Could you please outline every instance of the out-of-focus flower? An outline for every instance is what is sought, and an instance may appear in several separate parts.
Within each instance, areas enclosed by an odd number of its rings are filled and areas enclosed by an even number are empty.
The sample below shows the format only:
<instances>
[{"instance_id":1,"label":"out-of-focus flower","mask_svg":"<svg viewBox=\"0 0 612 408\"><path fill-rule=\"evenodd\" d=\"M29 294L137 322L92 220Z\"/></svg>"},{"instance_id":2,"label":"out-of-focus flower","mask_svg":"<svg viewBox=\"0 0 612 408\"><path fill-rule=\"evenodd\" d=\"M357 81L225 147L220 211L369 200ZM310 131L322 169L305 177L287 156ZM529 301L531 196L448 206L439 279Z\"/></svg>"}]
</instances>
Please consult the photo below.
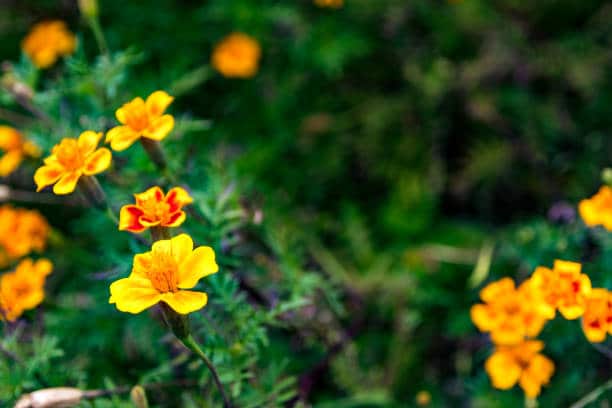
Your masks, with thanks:
<instances>
[{"instance_id":1,"label":"out-of-focus flower","mask_svg":"<svg viewBox=\"0 0 612 408\"><path fill-rule=\"evenodd\" d=\"M495 351L487 360L485 364L485 368L491 380L493 387L504 390L512 388L518 382L528 398L535 398L540 394L542 386L548 384L554 372L555 366L551 360L540 353L544 346L543 342L535 340L529 340L513 346L498 346Z\"/></svg>"},{"instance_id":2,"label":"out-of-focus flower","mask_svg":"<svg viewBox=\"0 0 612 408\"><path fill-rule=\"evenodd\" d=\"M590 342L604 342L608 333L612 334L612 294L606 289L594 288L586 299L584 313L582 317L582 326L584 334Z\"/></svg>"},{"instance_id":3,"label":"out-of-focus flower","mask_svg":"<svg viewBox=\"0 0 612 408\"><path fill-rule=\"evenodd\" d=\"M136 204L123 206L120 212L119 229L138 233L155 226L166 227L177 227L183 223L186 217L182 207L193 202L192 197L183 188L177 187L170 189L166 195L159 186L155 186L142 193L134 194Z\"/></svg>"},{"instance_id":4,"label":"out-of-focus flower","mask_svg":"<svg viewBox=\"0 0 612 408\"><path fill-rule=\"evenodd\" d=\"M154 243L150 252L139 254L134 257L133 268L129 277L113 282L110 287L110 295L109 303L115 303L118 310L134 314L139 313L161 301L165 303L179 314L187 314L202 308L207 304L207 293L185 290L193 288L201 278L217 272L218 266L215 261L215 255L212 248L203 246L193 249L193 242L190 236L181 234L169 240L161 240Z\"/></svg>"},{"instance_id":5,"label":"out-of-focus flower","mask_svg":"<svg viewBox=\"0 0 612 408\"><path fill-rule=\"evenodd\" d=\"M581 217L586 225L590 227L601 225L608 230L612 230L612 188L603 185L595 195L590 198L580 201L578 208Z\"/></svg>"},{"instance_id":6,"label":"out-of-focus flower","mask_svg":"<svg viewBox=\"0 0 612 408\"><path fill-rule=\"evenodd\" d=\"M431 395L428 391L424 390L420 390L417 394L415 399L416 401L417 406L424 407L424 406L428 406L431 402Z\"/></svg>"},{"instance_id":7,"label":"out-of-focus flower","mask_svg":"<svg viewBox=\"0 0 612 408\"><path fill-rule=\"evenodd\" d=\"M78 138L65 138L57 145L53 147L51 155L44 160L44 164L34 173L34 180L37 185L37 192L54 183L53 192L59 195L68 194L74 191L81 176L91 176L102 172L110 166L111 160L111 152L106 148L98 148L98 143L103 134L85 130Z\"/></svg>"},{"instance_id":8,"label":"out-of-focus flower","mask_svg":"<svg viewBox=\"0 0 612 408\"><path fill-rule=\"evenodd\" d=\"M4 266L14 260L27 255L34 251L40 252L45 248L48 236L50 231L50 227L46 220L38 211L23 209L16 209L9 205L4 205L0 207L0 266Z\"/></svg>"},{"instance_id":9,"label":"out-of-focus flower","mask_svg":"<svg viewBox=\"0 0 612 408\"><path fill-rule=\"evenodd\" d=\"M31 142L27 141L19 131L9 126L0 125L0 151L5 152L0 159L0 176L4 177L12 173L20 164L26 156L37 157L40 155L40 149Z\"/></svg>"},{"instance_id":10,"label":"out-of-focus flower","mask_svg":"<svg viewBox=\"0 0 612 408\"><path fill-rule=\"evenodd\" d=\"M65 23L61 21L47 21L36 24L22 42L22 47L23 51L32 61L38 68L46 68L54 64L59 57L69 55L73 53L76 47L76 37L67 28Z\"/></svg>"},{"instance_id":11,"label":"out-of-focus flower","mask_svg":"<svg viewBox=\"0 0 612 408\"><path fill-rule=\"evenodd\" d=\"M517 344L521 342L527 337L533 337L538 336L548 318L542 312L539 304L540 300L529 285L523 284L517 289L512 278L502 278L501 280L491 283L481 290L480 296L484 304L477 304L471 307L471 318L478 329L484 332L490 332L492 341L497 344Z\"/></svg>"},{"instance_id":12,"label":"out-of-focus flower","mask_svg":"<svg viewBox=\"0 0 612 408\"><path fill-rule=\"evenodd\" d=\"M6 273L0 277L0 318L9 321L14 321L25 311L36 307L44 300L44 285L46 276L50 274L53 268L52 263L46 259L42 259L34 261L28 258L23 260L19 263L14 271Z\"/></svg>"},{"instance_id":13,"label":"out-of-focus flower","mask_svg":"<svg viewBox=\"0 0 612 408\"><path fill-rule=\"evenodd\" d=\"M586 298L591 291L591 283L589 277L585 274L581 274L581 264L574 262L559 260L555 260L552 270L545 267L537 267L530 279L531 283L536 291L540 291L541 296L545 303L544 308L548 309L548 314L554 315L554 310L558 309L561 314L567 319L575 319L581 316L584 312Z\"/></svg>"},{"instance_id":14,"label":"out-of-focus flower","mask_svg":"<svg viewBox=\"0 0 612 408\"><path fill-rule=\"evenodd\" d=\"M174 118L171 114L163 114L167 108L172 102L174 98L163 91L155 91L144 100L140 97L135 98L131 101L125 104L116 111L116 118L122 125L112 128L106 135L106 142L110 144L112 149L116 151L122 151L126 149L142 137L156 141L161 141L170 133L174 126Z\"/></svg>"},{"instance_id":15,"label":"out-of-focus flower","mask_svg":"<svg viewBox=\"0 0 612 408\"><path fill-rule=\"evenodd\" d=\"M252 77L257 73L261 51L260 45L254 38L242 33L232 33L219 42L214 49L212 56L212 66L225 77L234 78L248 78Z\"/></svg>"},{"instance_id":16,"label":"out-of-focus flower","mask_svg":"<svg viewBox=\"0 0 612 408\"><path fill-rule=\"evenodd\" d=\"M314 4L319 7L334 8L340 8L344 5L344 0L314 0Z\"/></svg>"}]
</instances>

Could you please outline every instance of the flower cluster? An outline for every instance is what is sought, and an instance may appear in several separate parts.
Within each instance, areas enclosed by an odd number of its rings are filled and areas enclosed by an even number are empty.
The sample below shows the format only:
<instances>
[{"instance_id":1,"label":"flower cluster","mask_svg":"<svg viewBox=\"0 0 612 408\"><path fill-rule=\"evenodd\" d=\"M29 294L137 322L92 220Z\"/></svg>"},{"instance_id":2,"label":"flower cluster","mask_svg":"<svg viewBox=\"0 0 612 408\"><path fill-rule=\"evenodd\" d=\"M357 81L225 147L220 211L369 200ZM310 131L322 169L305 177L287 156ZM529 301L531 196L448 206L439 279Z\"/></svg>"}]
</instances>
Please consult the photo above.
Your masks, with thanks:
<instances>
[{"instance_id":1,"label":"flower cluster","mask_svg":"<svg viewBox=\"0 0 612 408\"><path fill-rule=\"evenodd\" d=\"M612 188L603 185L598 192L591 198L580 201L578 208L579 213L585 224L590 227L593 227L601 225L608 231L612 231Z\"/></svg>"},{"instance_id":2,"label":"flower cluster","mask_svg":"<svg viewBox=\"0 0 612 408\"><path fill-rule=\"evenodd\" d=\"M0 151L5 152L0 159L0 176L5 177L14 172L21 163L26 157L37 157L41 154L39 148L34 144L26 139L18 130L11 127L10 126L0 125Z\"/></svg>"},{"instance_id":3,"label":"flower cluster","mask_svg":"<svg viewBox=\"0 0 612 408\"><path fill-rule=\"evenodd\" d=\"M214 49L211 62L214 68L224 76L231 78L249 78L254 76L258 69L259 61L261 54L261 50L257 41L248 35L241 33L232 33L219 42Z\"/></svg>"},{"instance_id":4,"label":"flower cluster","mask_svg":"<svg viewBox=\"0 0 612 408\"><path fill-rule=\"evenodd\" d=\"M344 0L314 0L314 4L319 7L328 8L341 8L344 4Z\"/></svg>"},{"instance_id":5,"label":"flower cluster","mask_svg":"<svg viewBox=\"0 0 612 408\"><path fill-rule=\"evenodd\" d=\"M64 22L60 21L47 21L36 24L22 42L22 47L23 51L32 61L38 68L46 68L54 64L60 57L72 54L76 47L76 38L67 28Z\"/></svg>"},{"instance_id":6,"label":"flower cluster","mask_svg":"<svg viewBox=\"0 0 612 408\"><path fill-rule=\"evenodd\" d=\"M28 258L21 261L13 271L3 274L0 278L0 320L15 321L23 312L37 307L44 300L44 287L46 276L52 272L53 266L49 260L45 259L40 259L36 261Z\"/></svg>"},{"instance_id":7,"label":"flower cluster","mask_svg":"<svg viewBox=\"0 0 612 408\"><path fill-rule=\"evenodd\" d=\"M35 251L39 252L44 251L50 231L50 227L46 220L38 211L16 208L9 205L4 205L0 207L0 267L6 266L13 261L29 254Z\"/></svg>"}]
</instances>

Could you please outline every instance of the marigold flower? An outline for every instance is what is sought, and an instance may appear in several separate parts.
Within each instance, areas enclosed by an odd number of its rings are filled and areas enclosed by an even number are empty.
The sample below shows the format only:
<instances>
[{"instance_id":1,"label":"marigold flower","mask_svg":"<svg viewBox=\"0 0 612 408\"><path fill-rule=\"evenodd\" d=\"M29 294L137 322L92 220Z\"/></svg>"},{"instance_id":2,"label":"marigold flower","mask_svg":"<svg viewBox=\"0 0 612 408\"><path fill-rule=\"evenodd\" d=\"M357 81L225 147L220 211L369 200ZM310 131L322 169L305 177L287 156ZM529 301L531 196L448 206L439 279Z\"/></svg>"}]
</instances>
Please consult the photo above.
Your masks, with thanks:
<instances>
[{"instance_id":1,"label":"marigold flower","mask_svg":"<svg viewBox=\"0 0 612 408\"><path fill-rule=\"evenodd\" d=\"M54 64L59 57L68 55L73 53L76 47L76 38L67 28L65 23L61 21L47 21L36 24L22 42L22 50L32 61L38 68L46 68Z\"/></svg>"},{"instance_id":2,"label":"marigold flower","mask_svg":"<svg viewBox=\"0 0 612 408\"><path fill-rule=\"evenodd\" d=\"M184 222L186 215L182 207L193 202L192 197L183 188L177 187L170 189L166 195L159 186L155 186L139 194L134 194L136 204L123 206L120 212L119 229L138 233L155 226L168 227L177 227Z\"/></svg>"},{"instance_id":3,"label":"marigold flower","mask_svg":"<svg viewBox=\"0 0 612 408\"><path fill-rule=\"evenodd\" d=\"M10 261L21 257L27 255L33 251L41 251L45 248L48 236L50 231L50 227L45 218L37 210L16 209L9 205L4 205L0 207L0 266L7 265Z\"/></svg>"},{"instance_id":4,"label":"marigold flower","mask_svg":"<svg viewBox=\"0 0 612 408\"><path fill-rule=\"evenodd\" d=\"M4 177L12 173L20 164L26 156L37 157L40 155L40 151L36 145L26 140L20 132L9 126L0 125L0 150L4 152L4 154L0 159L0 176Z\"/></svg>"},{"instance_id":5,"label":"marigold flower","mask_svg":"<svg viewBox=\"0 0 612 408\"><path fill-rule=\"evenodd\" d=\"M162 141L170 132L174 126L174 118L171 114L163 114L167 108L172 102L174 98L163 91L155 91L144 100L140 97L135 98L131 101L125 104L116 111L116 118L122 125L113 128L106 133L106 142L110 144L112 149L116 151L122 151L126 149L142 137L156 141Z\"/></svg>"},{"instance_id":6,"label":"marigold flower","mask_svg":"<svg viewBox=\"0 0 612 408\"><path fill-rule=\"evenodd\" d=\"M484 304L477 304L471 307L471 319L478 329L484 332L490 332L492 341L497 344L516 344L521 342L527 337L535 337L540 333L547 319L540 309L535 295L529 285L522 284L517 290L512 279L504 278L498 281L491 283L481 290L480 296Z\"/></svg>"},{"instance_id":7,"label":"marigold flower","mask_svg":"<svg viewBox=\"0 0 612 408\"><path fill-rule=\"evenodd\" d=\"M68 194L74 191L81 176L91 176L102 172L108 168L111 162L111 152L106 148L97 148L100 139L103 134L91 131L85 131L77 138L65 138L52 149L52 155L46 158L43 165L34 173L34 180L37 185L37 192L54 183L53 192L59 195Z\"/></svg>"},{"instance_id":8,"label":"marigold flower","mask_svg":"<svg viewBox=\"0 0 612 408\"><path fill-rule=\"evenodd\" d=\"M586 299L584 313L582 317L582 326L584 334L590 342L601 342L605 340L608 333L612 334L612 294L606 289L594 288Z\"/></svg>"},{"instance_id":9,"label":"marigold flower","mask_svg":"<svg viewBox=\"0 0 612 408\"><path fill-rule=\"evenodd\" d=\"M113 282L110 287L110 295L109 303L114 303L119 311L136 314L158 303L163 302L180 314L187 314L202 308L207 304L207 294L189 290L195 286L201 278L217 272L218 266L215 261L215 255L212 248L203 246L193 249L193 241L187 234L181 234L169 240L161 240L154 243L150 252L139 254L134 257L133 268L129 277Z\"/></svg>"},{"instance_id":10,"label":"marigold flower","mask_svg":"<svg viewBox=\"0 0 612 408\"><path fill-rule=\"evenodd\" d=\"M602 186L596 194L589 199L581 200L578 206L579 213L585 224L590 227L601 225L608 230L612 230L612 189L607 186Z\"/></svg>"},{"instance_id":11,"label":"marigold flower","mask_svg":"<svg viewBox=\"0 0 612 408\"><path fill-rule=\"evenodd\" d=\"M229 35L219 42L214 49L212 56L212 66L225 77L234 78L248 78L252 77L257 73L261 50L259 43L253 38L245 34L236 32Z\"/></svg>"},{"instance_id":12,"label":"marigold flower","mask_svg":"<svg viewBox=\"0 0 612 408\"><path fill-rule=\"evenodd\" d=\"M49 260L45 259L40 259L35 262L28 258L20 262L14 271L5 274L0 277L0 318L9 321L15 321L24 311L32 309L38 306L44 298L44 285L46 277L52 272L53 266Z\"/></svg>"},{"instance_id":13,"label":"marigold flower","mask_svg":"<svg viewBox=\"0 0 612 408\"><path fill-rule=\"evenodd\" d=\"M344 0L314 0L315 5L319 7L330 8L340 8L344 5Z\"/></svg>"},{"instance_id":14,"label":"marigold flower","mask_svg":"<svg viewBox=\"0 0 612 408\"><path fill-rule=\"evenodd\" d=\"M485 363L485 368L491 380L493 387L504 390L510 389L518 382L528 398L535 398L540 394L542 386L548 384L554 372L555 365L550 359L539 353L544 347L543 342L535 340L528 340L513 346L498 346L493 354L489 357Z\"/></svg>"}]
</instances>

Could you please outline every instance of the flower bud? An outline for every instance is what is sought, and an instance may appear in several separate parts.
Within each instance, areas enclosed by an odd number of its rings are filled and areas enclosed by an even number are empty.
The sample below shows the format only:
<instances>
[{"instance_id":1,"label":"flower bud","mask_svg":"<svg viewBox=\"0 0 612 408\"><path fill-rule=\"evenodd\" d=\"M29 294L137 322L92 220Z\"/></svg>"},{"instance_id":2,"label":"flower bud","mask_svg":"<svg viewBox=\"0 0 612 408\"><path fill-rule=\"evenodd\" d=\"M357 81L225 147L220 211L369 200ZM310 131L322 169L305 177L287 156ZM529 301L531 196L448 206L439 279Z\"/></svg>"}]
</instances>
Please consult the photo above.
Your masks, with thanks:
<instances>
[{"instance_id":1,"label":"flower bud","mask_svg":"<svg viewBox=\"0 0 612 408\"><path fill-rule=\"evenodd\" d=\"M78 0L78 4L80 12L84 17L91 18L96 18L98 15L98 4L97 0Z\"/></svg>"},{"instance_id":2,"label":"flower bud","mask_svg":"<svg viewBox=\"0 0 612 408\"><path fill-rule=\"evenodd\" d=\"M15 408L46 408L75 406L80 402L84 394L80 389L65 387L59 387L55 388L49 388L36 391L22 396L16 403Z\"/></svg>"},{"instance_id":3,"label":"flower bud","mask_svg":"<svg viewBox=\"0 0 612 408\"><path fill-rule=\"evenodd\" d=\"M130 397L132 402L136 407L137 408L148 408L148 403L145 391L143 387L139 385L133 387L130 393Z\"/></svg>"}]
</instances>

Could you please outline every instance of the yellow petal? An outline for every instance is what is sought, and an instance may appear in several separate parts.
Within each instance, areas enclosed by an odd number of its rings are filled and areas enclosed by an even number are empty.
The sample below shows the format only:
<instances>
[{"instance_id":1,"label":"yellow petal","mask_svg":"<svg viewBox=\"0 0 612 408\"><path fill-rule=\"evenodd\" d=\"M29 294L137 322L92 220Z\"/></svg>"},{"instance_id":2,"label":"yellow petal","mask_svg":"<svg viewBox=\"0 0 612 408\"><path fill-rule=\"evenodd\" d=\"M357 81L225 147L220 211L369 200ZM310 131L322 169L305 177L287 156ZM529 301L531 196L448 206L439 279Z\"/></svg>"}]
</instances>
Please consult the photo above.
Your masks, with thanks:
<instances>
[{"instance_id":1,"label":"yellow petal","mask_svg":"<svg viewBox=\"0 0 612 408\"><path fill-rule=\"evenodd\" d=\"M17 150L13 150L6 153L0 159L0 176L5 177L12 173L19 165L23 161L23 156L22 152Z\"/></svg>"},{"instance_id":2,"label":"yellow petal","mask_svg":"<svg viewBox=\"0 0 612 408\"><path fill-rule=\"evenodd\" d=\"M53 266L52 262L47 259L43 258L42 258L35 262L34 267L36 274L41 277L44 277L50 274L51 274L52 270L53 270Z\"/></svg>"},{"instance_id":3,"label":"yellow petal","mask_svg":"<svg viewBox=\"0 0 612 408\"><path fill-rule=\"evenodd\" d=\"M145 103L148 111L150 115L155 116L160 116L172 102L174 98L164 91L155 91L147 98Z\"/></svg>"},{"instance_id":4,"label":"yellow petal","mask_svg":"<svg viewBox=\"0 0 612 408\"><path fill-rule=\"evenodd\" d=\"M169 115L163 115L152 122L149 126L143 133L143 137L155 140L160 141L166 137L170 133L174 126L174 120L173 116Z\"/></svg>"},{"instance_id":5,"label":"yellow petal","mask_svg":"<svg viewBox=\"0 0 612 408\"><path fill-rule=\"evenodd\" d=\"M45 165L36 170L34 176L34 180L37 186L37 192L48 186L58 181L64 172L63 168L57 165Z\"/></svg>"},{"instance_id":6,"label":"yellow petal","mask_svg":"<svg viewBox=\"0 0 612 408\"><path fill-rule=\"evenodd\" d=\"M152 252L161 252L171 254L175 261L180 265L188 256L193 250L193 242L190 236L186 234L181 234L169 240L161 240L154 243L152 247Z\"/></svg>"},{"instance_id":7,"label":"yellow petal","mask_svg":"<svg viewBox=\"0 0 612 408\"><path fill-rule=\"evenodd\" d=\"M145 206L147 202L154 201L158 203L162 201L164 197L164 193L159 186L154 186L141 193L134 194L135 202L136 200L136 205L141 206Z\"/></svg>"},{"instance_id":8,"label":"yellow petal","mask_svg":"<svg viewBox=\"0 0 612 408\"><path fill-rule=\"evenodd\" d=\"M79 179L83 173L80 171L72 171L74 172L64 173L59 180L53 187L53 192L58 195L63 195L72 193L75 189Z\"/></svg>"},{"instance_id":9,"label":"yellow petal","mask_svg":"<svg viewBox=\"0 0 612 408\"><path fill-rule=\"evenodd\" d=\"M161 295L161 300L167 304L173 309L180 314L187 314L203 308L207 303L207 293L181 290L176 292L169 292Z\"/></svg>"},{"instance_id":10,"label":"yellow petal","mask_svg":"<svg viewBox=\"0 0 612 408\"><path fill-rule=\"evenodd\" d=\"M134 314L139 313L159 302L161 298L161 294L154 288L148 279L136 276L130 277L113 282L110 286L110 290L111 296L108 303L115 303L118 310Z\"/></svg>"},{"instance_id":11,"label":"yellow petal","mask_svg":"<svg viewBox=\"0 0 612 408\"><path fill-rule=\"evenodd\" d=\"M147 272L151 267L153 260L151 251L146 253L138 254L134 256L133 263L133 267L130 276L135 275L140 277L147 278Z\"/></svg>"},{"instance_id":12,"label":"yellow petal","mask_svg":"<svg viewBox=\"0 0 612 408\"><path fill-rule=\"evenodd\" d=\"M110 150L106 148L100 148L88 156L85 160L83 172L87 175L94 175L102 172L107 169L110 165L112 157Z\"/></svg>"},{"instance_id":13,"label":"yellow petal","mask_svg":"<svg viewBox=\"0 0 612 408\"><path fill-rule=\"evenodd\" d=\"M140 138L140 134L134 131L128 126L117 126L108 131L106 137L106 142L110 142L112 149L116 151L122 151L128 148L136 141Z\"/></svg>"},{"instance_id":14,"label":"yellow petal","mask_svg":"<svg viewBox=\"0 0 612 408\"><path fill-rule=\"evenodd\" d=\"M541 390L541 386L548 383L554 372L554 363L543 355L535 355L530 362L527 368L523 372L520 378L519 384L524 391L526 396L533 399L539 395Z\"/></svg>"},{"instance_id":15,"label":"yellow petal","mask_svg":"<svg viewBox=\"0 0 612 408\"><path fill-rule=\"evenodd\" d=\"M102 132L95 132L88 130L90 131L85 131L81 133L78 139L78 145L80 152L84 157L87 156L95 151L102 136Z\"/></svg>"},{"instance_id":16,"label":"yellow petal","mask_svg":"<svg viewBox=\"0 0 612 408\"><path fill-rule=\"evenodd\" d=\"M123 124L126 124L129 114L130 110L134 109L135 106L141 106L145 104L144 100L140 97L136 97L130 102L124 104L121 108L117 109L116 113L116 117L119 122Z\"/></svg>"},{"instance_id":17,"label":"yellow petal","mask_svg":"<svg viewBox=\"0 0 612 408\"><path fill-rule=\"evenodd\" d=\"M189 289L194 287L201 278L217 272L219 268L215 261L215 254L212 248L203 246L195 249L179 266L178 287L184 289Z\"/></svg>"},{"instance_id":18,"label":"yellow petal","mask_svg":"<svg viewBox=\"0 0 612 408\"><path fill-rule=\"evenodd\" d=\"M500 351L496 351L493 355L488 358L485 363L485 369L491 380L493 387L504 390L512 388L517 382L521 374L521 366L516 362L511 353Z\"/></svg>"},{"instance_id":19,"label":"yellow petal","mask_svg":"<svg viewBox=\"0 0 612 408\"><path fill-rule=\"evenodd\" d=\"M489 331L498 326L499 326L499 313L497 313L495 309L489 306L481 304L476 304L471 307L470 312L471 319L474 324L479 330L484 332Z\"/></svg>"}]
</instances>

